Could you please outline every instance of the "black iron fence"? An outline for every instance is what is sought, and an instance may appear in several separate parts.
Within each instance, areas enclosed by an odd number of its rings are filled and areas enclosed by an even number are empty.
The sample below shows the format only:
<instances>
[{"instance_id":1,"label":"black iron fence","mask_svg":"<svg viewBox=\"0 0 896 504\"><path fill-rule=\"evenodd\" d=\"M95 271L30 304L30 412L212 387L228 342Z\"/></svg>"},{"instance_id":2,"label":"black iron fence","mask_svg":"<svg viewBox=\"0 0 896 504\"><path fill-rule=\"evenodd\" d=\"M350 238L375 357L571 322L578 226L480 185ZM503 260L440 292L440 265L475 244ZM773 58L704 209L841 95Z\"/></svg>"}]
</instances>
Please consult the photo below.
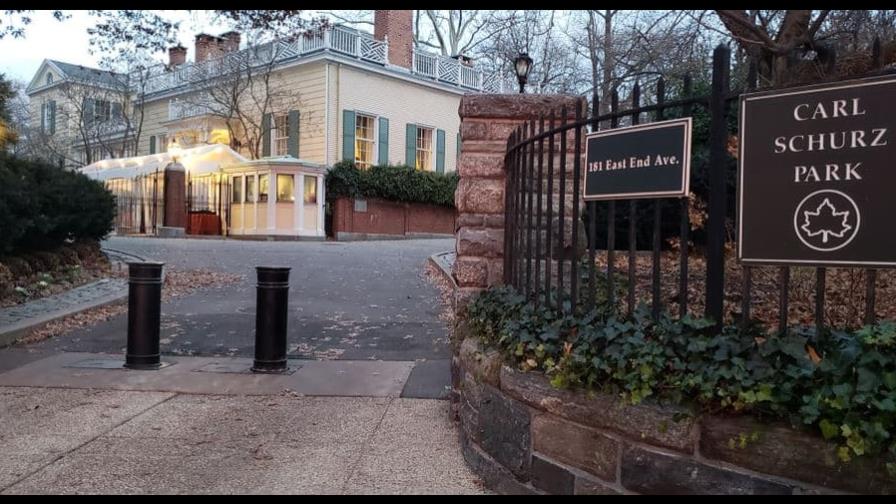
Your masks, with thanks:
<instances>
[{"instance_id":1,"label":"black iron fence","mask_svg":"<svg viewBox=\"0 0 896 504\"><path fill-rule=\"evenodd\" d=\"M565 108L521 125L509 136L505 160L506 172L504 262L504 281L528 297L536 306L543 305L564 313L586 313L600 303L621 311L623 304L630 314L639 302L649 298L652 315L657 318L665 309L682 317L690 313L709 317L721 323L738 303L740 323L750 323L754 267L738 265L740 278L729 280L727 297L726 287L726 243L735 215L728 198L736 168L729 150L736 122L732 120L740 94L755 87L756 71L751 66L743 84L731 90L730 51L722 45L714 53L710 93L694 96L691 77L685 76L676 83L680 97L666 101L667 79L658 79L654 103L643 106L638 84L631 91L631 107L620 110L618 94L614 89L608 113L601 114L597 94L593 98L590 116L584 108L570 112ZM704 151L709 151L704 170L691 172L693 193L695 177L701 177L706 207L695 209L690 198L664 198L583 202L581 187L585 134L602 129L699 114L708 119L709 132ZM764 282L764 289L771 285L778 289L777 315L779 331L787 331L791 267L775 265L776 278ZM826 269L815 268L814 322L819 328L824 325ZM875 321L875 284L878 271L865 268L864 323ZM698 250L689 250L692 228L690 219L697 209L706 217ZM661 253L672 228L677 236L677 259ZM664 273L667 285L677 286L677 295L672 296L677 311L663 303ZM638 259L645 263L649 253L649 285L638 277ZM627 245L627 268L617 266L620 241ZM598 241L605 247L606 265L598 265ZM650 247L645 246L643 224L650 227ZM880 67L879 43L875 43L875 66ZM626 236L616 236L620 223L628 225L621 230ZM691 289L693 281L700 282L699 289Z\"/></svg>"},{"instance_id":2,"label":"black iron fence","mask_svg":"<svg viewBox=\"0 0 896 504\"><path fill-rule=\"evenodd\" d=\"M116 214L114 225L117 234L155 234L158 228L164 224L164 172L156 172L138 176L133 178L107 180L105 185L116 198Z\"/></svg>"},{"instance_id":3,"label":"black iron fence","mask_svg":"<svg viewBox=\"0 0 896 504\"><path fill-rule=\"evenodd\" d=\"M118 178L105 181L105 185L116 198L116 213L114 227L116 234L142 234L155 235L164 223L165 204L164 197L165 192L164 171L157 171L130 178ZM186 180L185 208L188 219L187 232L195 234L206 233L210 229L223 233L229 223L229 184L225 177L215 174L192 177L188 173ZM209 226L205 220L199 227L193 225L192 215L202 214L212 217L218 222L218 226Z\"/></svg>"}]
</instances>

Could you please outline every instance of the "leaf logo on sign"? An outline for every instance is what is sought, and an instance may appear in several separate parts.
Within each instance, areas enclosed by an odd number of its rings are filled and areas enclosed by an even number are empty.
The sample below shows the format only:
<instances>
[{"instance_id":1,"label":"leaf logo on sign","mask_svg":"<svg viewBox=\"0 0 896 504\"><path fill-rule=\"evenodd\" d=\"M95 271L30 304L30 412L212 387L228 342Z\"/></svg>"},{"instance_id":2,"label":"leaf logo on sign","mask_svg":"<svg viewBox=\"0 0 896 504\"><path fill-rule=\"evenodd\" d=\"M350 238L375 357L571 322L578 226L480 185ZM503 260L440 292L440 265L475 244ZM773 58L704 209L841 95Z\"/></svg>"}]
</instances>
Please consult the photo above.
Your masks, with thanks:
<instances>
[{"instance_id":1,"label":"leaf logo on sign","mask_svg":"<svg viewBox=\"0 0 896 504\"><path fill-rule=\"evenodd\" d=\"M828 198L825 198L814 212L808 210L804 211L804 222L801 227L808 237L813 237L821 235L822 243L827 243L832 235L837 238L843 238L847 232L854 228L847 222L850 212L846 210L838 212Z\"/></svg>"}]
</instances>

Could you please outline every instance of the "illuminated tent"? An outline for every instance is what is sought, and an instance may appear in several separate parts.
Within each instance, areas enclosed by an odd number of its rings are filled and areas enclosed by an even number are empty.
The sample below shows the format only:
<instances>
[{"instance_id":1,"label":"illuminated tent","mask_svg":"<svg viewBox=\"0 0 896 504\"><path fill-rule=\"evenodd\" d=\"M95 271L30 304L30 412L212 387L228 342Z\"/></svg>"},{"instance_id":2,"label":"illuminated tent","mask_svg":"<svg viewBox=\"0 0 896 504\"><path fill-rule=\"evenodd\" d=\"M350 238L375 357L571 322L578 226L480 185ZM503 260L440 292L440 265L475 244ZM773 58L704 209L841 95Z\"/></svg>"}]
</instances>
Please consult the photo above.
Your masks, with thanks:
<instances>
[{"instance_id":1,"label":"illuminated tent","mask_svg":"<svg viewBox=\"0 0 896 504\"><path fill-rule=\"evenodd\" d=\"M167 152L149 155L124 158L102 160L83 167L78 170L93 179L103 181L114 179L131 179L139 176L153 173L157 171L162 172L168 164L172 162L172 154ZM199 176L217 172L223 167L249 160L233 150L229 146L221 144L212 144L197 147L182 149L178 155L178 160L186 169L191 176Z\"/></svg>"}]
</instances>

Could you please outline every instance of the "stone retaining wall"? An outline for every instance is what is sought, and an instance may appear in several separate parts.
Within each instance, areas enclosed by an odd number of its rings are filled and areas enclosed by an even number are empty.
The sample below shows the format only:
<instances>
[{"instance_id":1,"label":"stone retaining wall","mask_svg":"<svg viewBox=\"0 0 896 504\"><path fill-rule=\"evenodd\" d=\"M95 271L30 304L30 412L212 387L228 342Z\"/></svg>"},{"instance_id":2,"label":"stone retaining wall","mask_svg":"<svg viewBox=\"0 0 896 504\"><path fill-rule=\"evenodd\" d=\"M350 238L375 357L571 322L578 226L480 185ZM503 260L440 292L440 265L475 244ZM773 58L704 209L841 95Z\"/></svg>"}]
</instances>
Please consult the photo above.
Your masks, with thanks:
<instances>
[{"instance_id":1,"label":"stone retaining wall","mask_svg":"<svg viewBox=\"0 0 896 504\"><path fill-rule=\"evenodd\" d=\"M465 459L490 488L500 493L597 494L788 494L857 493L889 494L896 491L896 481L890 479L881 461L860 458L846 464L839 462L834 445L813 434L780 425L761 424L748 417L727 417L706 416L696 419L675 408L644 404L633 406L607 395L554 389L540 372L522 373L502 364L497 352L484 352L473 338L463 341L452 365L454 413L461 426L460 433Z\"/></svg>"}]
</instances>

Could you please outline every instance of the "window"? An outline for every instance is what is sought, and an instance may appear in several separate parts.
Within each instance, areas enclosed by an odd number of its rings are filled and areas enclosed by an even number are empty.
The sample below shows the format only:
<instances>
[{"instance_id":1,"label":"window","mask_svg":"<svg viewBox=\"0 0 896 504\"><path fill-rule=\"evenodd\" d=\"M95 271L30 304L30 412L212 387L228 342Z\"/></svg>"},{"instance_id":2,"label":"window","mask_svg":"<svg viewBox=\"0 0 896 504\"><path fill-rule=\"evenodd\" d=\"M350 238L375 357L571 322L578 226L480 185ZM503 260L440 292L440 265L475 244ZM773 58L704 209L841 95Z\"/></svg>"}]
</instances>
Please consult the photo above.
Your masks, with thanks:
<instances>
[{"instance_id":1,"label":"window","mask_svg":"<svg viewBox=\"0 0 896 504\"><path fill-rule=\"evenodd\" d=\"M105 100L94 100L94 107L93 111L94 115L93 120L96 122L101 122L109 120L111 117L112 105L109 101Z\"/></svg>"},{"instance_id":2,"label":"window","mask_svg":"<svg viewBox=\"0 0 896 504\"><path fill-rule=\"evenodd\" d=\"M304 179L304 203L317 203L317 196L316 192L317 186L317 177L312 177L306 176Z\"/></svg>"},{"instance_id":3,"label":"window","mask_svg":"<svg viewBox=\"0 0 896 504\"><path fill-rule=\"evenodd\" d=\"M277 202L295 202L294 189L294 176L290 174L278 174L276 180Z\"/></svg>"},{"instance_id":4,"label":"window","mask_svg":"<svg viewBox=\"0 0 896 504\"><path fill-rule=\"evenodd\" d=\"M157 152L162 153L168 152L167 151L168 144L166 135L158 135L157 138L157 144L156 148Z\"/></svg>"},{"instance_id":5,"label":"window","mask_svg":"<svg viewBox=\"0 0 896 504\"><path fill-rule=\"evenodd\" d=\"M416 169L426 171L433 171L432 160L432 145L433 129L419 126L417 128L416 153Z\"/></svg>"},{"instance_id":6,"label":"window","mask_svg":"<svg viewBox=\"0 0 896 504\"><path fill-rule=\"evenodd\" d=\"M355 139L355 163L360 168L368 168L374 163L375 149L375 117L363 115L356 115Z\"/></svg>"},{"instance_id":7,"label":"window","mask_svg":"<svg viewBox=\"0 0 896 504\"><path fill-rule=\"evenodd\" d=\"M274 115L274 128L271 135L272 141L271 151L273 156L284 156L288 154L289 123L288 118L288 114Z\"/></svg>"},{"instance_id":8,"label":"window","mask_svg":"<svg viewBox=\"0 0 896 504\"><path fill-rule=\"evenodd\" d=\"M51 135L55 133L55 101L50 100L44 103L41 108L42 118L41 116L41 121L43 132Z\"/></svg>"},{"instance_id":9,"label":"window","mask_svg":"<svg viewBox=\"0 0 896 504\"><path fill-rule=\"evenodd\" d=\"M49 85L53 83L54 79L53 75L50 73L48 73L46 77L46 85Z\"/></svg>"},{"instance_id":10,"label":"window","mask_svg":"<svg viewBox=\"0 0 896 504\"><path fill-rule=\"evenodd\" d=\"M232 203L242 203L243 187L243 176L234 176L232 180Z\"/></svg>"},{"instance_id":11,"label":"window","mask_svg":"<svg viewBox=\"0 0 896 504\"><path fill-rule=\"evenodd\" d=\"M246 197L245 201L248 203L256 202L256 178L253 176L246 176Z\"/></svg>"},{"instance_id":12,"label":"window","mask_svg":"<svg viewBox=\"0 0 896 504\"><path fill-rule=\"evenodd\" d=\"M269 184L269 174L259 174L259 187L258 202L268 202Z\"/></svg>"}]
</instances>

